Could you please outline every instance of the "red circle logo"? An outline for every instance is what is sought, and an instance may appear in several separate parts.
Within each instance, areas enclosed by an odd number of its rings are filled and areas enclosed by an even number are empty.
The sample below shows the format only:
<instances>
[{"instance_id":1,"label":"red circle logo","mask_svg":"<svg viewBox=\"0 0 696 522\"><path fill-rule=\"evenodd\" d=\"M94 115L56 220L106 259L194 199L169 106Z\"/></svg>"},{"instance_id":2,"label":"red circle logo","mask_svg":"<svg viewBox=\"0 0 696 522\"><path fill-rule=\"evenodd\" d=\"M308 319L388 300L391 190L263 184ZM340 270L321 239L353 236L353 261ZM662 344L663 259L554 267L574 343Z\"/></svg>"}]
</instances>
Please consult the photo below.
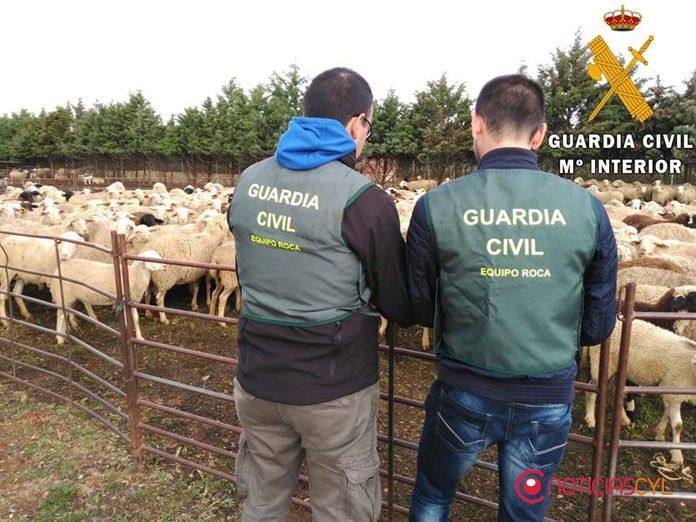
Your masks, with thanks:
<instances>
[{"instance_id":1,"label":"red circle logo","mask_svg":"<svg viewBox=\"0 0 696 522\"><path fill-rule=\"evenodd\" d=\"M545 476L542 471L535 469L527 469L519 474L515 482L515 490L518 497L524 502L530 504L536 504L544 500L545 496L542 494L542 480Z\"/></svg>"}]
</instances>

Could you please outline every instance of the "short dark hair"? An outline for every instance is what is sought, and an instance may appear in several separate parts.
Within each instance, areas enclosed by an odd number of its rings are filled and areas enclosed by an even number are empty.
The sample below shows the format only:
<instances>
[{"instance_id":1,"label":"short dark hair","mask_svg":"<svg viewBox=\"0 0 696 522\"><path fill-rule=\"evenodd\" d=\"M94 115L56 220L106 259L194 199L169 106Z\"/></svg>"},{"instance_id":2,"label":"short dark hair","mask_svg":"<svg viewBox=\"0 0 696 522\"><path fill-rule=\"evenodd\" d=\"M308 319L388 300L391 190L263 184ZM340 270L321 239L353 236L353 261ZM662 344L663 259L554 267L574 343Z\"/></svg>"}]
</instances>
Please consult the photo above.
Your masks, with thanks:
<instances>
[{"instance_id":1,"label":"short dark hair","mask_svg":"<svg viewBox=\"0 0 696 522\"><path fill-rule=\"evenodd\" d=\"M346 125L351 118L359 114L368 113L373 103L373 97L371 89L366 80L356 72L347 68L337 67L323 72L314 78L305 92L303 107L305 116L335 119Z\"/></svg>"},{"instance_id":2,"label":"short dark hair","mask_svg":"<svg viewBox=\"0 0 696 522\"><path fill-rule=\"evenodd\" d=\"M475 109L476 113L483 118L491 132L495 134L508 133L513 133L518 136L523 135L532 136L542 124L545 118L545 106L544 93L538 83L519 74L496 77L485 84L476 100Z\"/></svg>"}]
</instances>

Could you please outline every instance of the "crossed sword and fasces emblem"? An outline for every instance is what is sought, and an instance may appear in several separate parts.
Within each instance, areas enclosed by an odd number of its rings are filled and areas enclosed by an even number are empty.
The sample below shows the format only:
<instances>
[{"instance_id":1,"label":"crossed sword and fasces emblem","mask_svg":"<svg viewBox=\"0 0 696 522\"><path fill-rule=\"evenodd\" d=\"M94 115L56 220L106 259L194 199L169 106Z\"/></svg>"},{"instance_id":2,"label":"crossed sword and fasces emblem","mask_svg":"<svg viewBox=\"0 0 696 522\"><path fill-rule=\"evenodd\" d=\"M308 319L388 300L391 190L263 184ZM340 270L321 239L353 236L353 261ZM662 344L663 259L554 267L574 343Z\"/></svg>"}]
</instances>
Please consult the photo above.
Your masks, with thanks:
<instances>
[{"instance_id":1,"label":"crossed sword and fasces emblem","mask_svg":"<svg viewBox=\"0 0 696 522\"><path fill-rule=\"evenodd\" d=\"M589 116L588 121L592 121L615 92L617 94L632 116L642 122L654 113L643 96L638 90L629 76L639 62L647 66L647 62L643 55L654 39L651 34L639 50L628 47L633 58L624 69L619 62L602 37L598 36L591 41L588 46L594 58L594 62L588 66L588 73L593 80L598 81L604 76L610 84L610 88Z\"/></svg>"}]
</instances>

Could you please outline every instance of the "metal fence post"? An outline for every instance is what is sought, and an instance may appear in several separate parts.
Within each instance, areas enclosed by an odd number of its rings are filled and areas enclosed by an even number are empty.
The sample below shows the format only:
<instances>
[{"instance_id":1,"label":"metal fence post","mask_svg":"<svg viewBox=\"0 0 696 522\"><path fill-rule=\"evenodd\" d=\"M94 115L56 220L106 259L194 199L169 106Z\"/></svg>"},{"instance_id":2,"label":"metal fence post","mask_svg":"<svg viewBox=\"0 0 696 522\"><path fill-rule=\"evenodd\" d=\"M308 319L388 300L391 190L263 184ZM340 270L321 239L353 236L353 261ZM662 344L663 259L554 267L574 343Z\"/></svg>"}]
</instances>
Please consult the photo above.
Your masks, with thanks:
<instances>
[{"instance_id":1,"label":"metal fence post","mask_svg":"<svg viewBox=\"0 0 696 522\"><path fill-rule=\"evenodd\" d=\"M611 484L611 480L615 478L618 456L621 425L621 413L623 406L625 385L627 376L627 367L630 344L630 338L634 313L636 283L629 283L626 287L626 294L623 313L623 321L617 366L613 415L609 448L609 460L606 484ZM613 496L613 491L605 492L602 521L610 522Z\"/></svg>"},{"instance_id":2,"label":"metal fence post","mask_svg":"<svg viewBox=\"0 0 696 522\"><path fill-rule=\"evenodd\" d=\"M70 361L74 361L73 337L70 328L70 324L68 312L65 305L64 290L64 282L62 274L61 260L59 248L60 240L57 238L54 239L54 247L59 285L60 295L60 305L63 316L63 320L67 337L67 356ZM77 381L74 367L71 364L70 369L70 379L75 382ZM70 386L69 393L75 398L76 396L76 390Z\"/></svg>"},{"instance_id":3,"label":"metal fence post","mask_svg":"<svg viewBox=\"0 0 696 522\"><path fill-rule=\"evenodd\" d=\"M134 346L132 342L133 330L133 322L129 306L130 294L127 260L123 257L126 251L124 236L111 231L112 254L114 265L116 288L116 309L121 310L119 314L123 356L123 368L130 437L133 456L138 466L143 466L143 431L141 425L140 407L138 401L139 390L137 377L133 374L136 370L136 358Z\"/></svg>"},{"instance_id":4,"label":"metal fence post","mask_svg":"<svg viewBox=\"0 0 696 522\"><path fill-rule=\"evenodd\" d=\"M597 383L597 395L595 409L595 428L593 444L593 455L591 475L592 480L599 478L602 471L604 440L606 416L606 402L608 382L608 368L611 345L611 338L607 338L601 345L600 350L599 373ZM592 522L597 521L599 517L598 510L598 497L590 492L588 519Z\"/></svg>"},{"instance_id":5,"label":"metal fence post","mask_svg":"<svg viewBox=\"0 0 696 522\"><path fill-rule=\"evenodd\" d=\"M0 242L0 249L2 252L2 259L4 259L3 269L6 283L5 303L7 314L6 320L8 321L8 334L11 343L15 341L14 330L14 318L11 291L11 281L9 275L9 258L5 248ZM12 343L12 376L16 378L17 376L17 361L19 357L17 348Z\"/></svg>"},{"instance_id":6,"label":"metal fence post","mask_svg":"<svg viewBox=\"0 0 696 522\"><path fill-rule=\"evenodd\" d=\"M396 326L394 322L389 321L387 327L388 361L388 414L387 437L387 489L388 493L387 502L387 520L393 521L394 505L394 384L395 356L396 332Z\"/></svg>"}]
</instances>

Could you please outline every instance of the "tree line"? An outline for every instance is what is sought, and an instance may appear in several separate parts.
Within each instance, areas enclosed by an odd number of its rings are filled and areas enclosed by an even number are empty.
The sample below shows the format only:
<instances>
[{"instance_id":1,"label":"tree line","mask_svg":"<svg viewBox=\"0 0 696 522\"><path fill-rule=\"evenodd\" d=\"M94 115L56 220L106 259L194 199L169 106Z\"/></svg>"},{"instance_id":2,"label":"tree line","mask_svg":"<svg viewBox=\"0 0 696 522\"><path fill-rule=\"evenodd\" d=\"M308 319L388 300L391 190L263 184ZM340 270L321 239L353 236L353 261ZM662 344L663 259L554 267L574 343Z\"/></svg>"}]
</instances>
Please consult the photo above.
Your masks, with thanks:
<instances>
[{"instance_id":1,"label":"tree line","mask_svg":"<svg viewBox=\"0 0 696 522\"><path fill-rule=\"evenodd\" d=\"M0 117L0 162L17 162L52 167L81 167L120 174L135 170L160 170L215 173L235 173L252 163L273 154L278 139L291 117L300 114L303 94L308 82L295 65L285 72L273 74L266 82L245 91L233 78L215 98L207 97L199 107L189 107L165 122L141 92L131 93L126 101L95 104L88 108L80 101L35 114L25 110ZM471 110L474 102L463 83L452 82L444 75L415 93L414 102L404 102L392 91L375 102L373 132L366 149L367 164L377 179L385 180L394 171L407 178L417 174L425 177L453 177L473 168L475 164L470 133ZM664 84L659 79L633 78L656 112L642 125L628 117L626 110L618 98L613 96L596 119L588 124L587 117L608 87L599 88L586 72L591 56L578 33L567 48L555 49L548 63L539 66L533 75L523 64L519 72L537 80L546 93L547 117L550 133L633 133L636 138L646 133L686 133L696 144L696 71L685 81L683 92ZM677 157L693 168L696 157L695 150L641 149L617 151L549 149L545 145L541 152L542 163L554 171L558 158L629 157Z\"/></svg>"}]
</instances>

